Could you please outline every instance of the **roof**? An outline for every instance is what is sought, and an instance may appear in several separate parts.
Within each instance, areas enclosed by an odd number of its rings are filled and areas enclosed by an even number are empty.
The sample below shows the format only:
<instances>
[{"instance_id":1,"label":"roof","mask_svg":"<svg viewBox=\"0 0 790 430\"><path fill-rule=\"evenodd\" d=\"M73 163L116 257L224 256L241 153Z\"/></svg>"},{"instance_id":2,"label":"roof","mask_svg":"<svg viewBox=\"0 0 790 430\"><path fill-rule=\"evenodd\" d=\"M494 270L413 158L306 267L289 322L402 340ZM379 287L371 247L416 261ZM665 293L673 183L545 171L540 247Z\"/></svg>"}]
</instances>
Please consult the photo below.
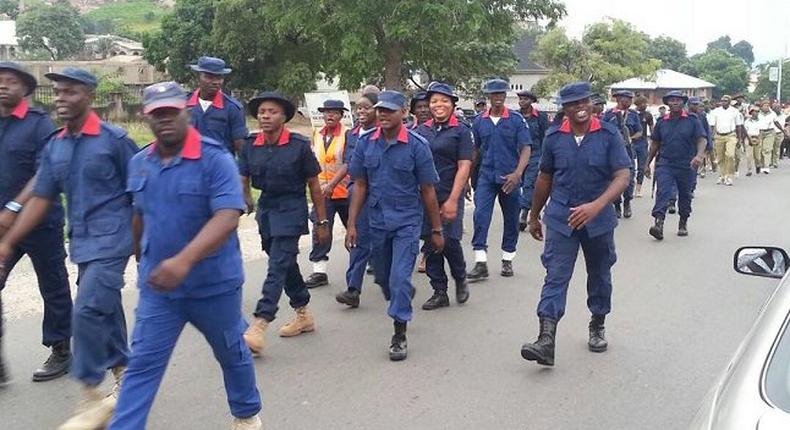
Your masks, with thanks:
<instances>
[{"instance_id":1,"label":"roof","mask_svg":"<svg viewBox=\"0 0 790 430\"><path fill-rule=\"evenodd\" d=\"M641 78L632 78L610 85L611 89L647 90L664 89L689 89L712 88L716 85L698 78L668 69L658 69L652 80L645 80Z\"/></svg>"},{"instance_id":2,"label":"roof","mask_svg":"<svg viewBox=\"0 0 790 430\"><path fill-rule=\"evenodd\" d=\"M6 45L17 46L18 44L16 34L16 22L9 20L0 20L0 45Z\"/></svg>"},{"instance_id":3,"label":"roof","mask_svg":"<svg viewBox=\"0 0 790 430\"><path fill-rule=\"evenodd\" d=\"M530 56L535 49L536 41L535 34L525 33L516 43L513 48L513 52L516 56L518 60L518 64L516 66L516 71L544 71L548 69L536 63L530 59Z\"/></svg>"}]
</instances>

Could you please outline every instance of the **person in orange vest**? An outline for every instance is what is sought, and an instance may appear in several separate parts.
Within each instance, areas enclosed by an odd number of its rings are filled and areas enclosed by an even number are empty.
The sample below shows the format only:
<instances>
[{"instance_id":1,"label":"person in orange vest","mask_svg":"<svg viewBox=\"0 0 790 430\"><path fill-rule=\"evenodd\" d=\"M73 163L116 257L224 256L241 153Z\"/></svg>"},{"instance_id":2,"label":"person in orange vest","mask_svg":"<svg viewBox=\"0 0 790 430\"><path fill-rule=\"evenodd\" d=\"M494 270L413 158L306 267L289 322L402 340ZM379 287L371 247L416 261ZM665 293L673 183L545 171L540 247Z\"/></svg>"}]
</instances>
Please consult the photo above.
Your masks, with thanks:
<instances>
[{"instance_id":1,"label":"person in orange vest","mask_svg":"<svg viewBox=\"0 0 790 430\"><path fill-rule=\"evenodd\" d=\"M349 200L348 188L349 180L344 159L348 128L341 124L344 113L348 110L342 100L326 100L318 110L323 114L325 124L323 128L314 132L312 140L313 150L319 163L321 170L318 177L320 183L329 225L330 239L320 244L315 236L317 231L315 211L311 211L310 218L313 223L313 247L308 258L313 264L313 272L304 283L308 289L328 285L327 265L332 243L331 234L336 213L340 218L345 228L348 220Z\"/></svg>"}]
</instances>

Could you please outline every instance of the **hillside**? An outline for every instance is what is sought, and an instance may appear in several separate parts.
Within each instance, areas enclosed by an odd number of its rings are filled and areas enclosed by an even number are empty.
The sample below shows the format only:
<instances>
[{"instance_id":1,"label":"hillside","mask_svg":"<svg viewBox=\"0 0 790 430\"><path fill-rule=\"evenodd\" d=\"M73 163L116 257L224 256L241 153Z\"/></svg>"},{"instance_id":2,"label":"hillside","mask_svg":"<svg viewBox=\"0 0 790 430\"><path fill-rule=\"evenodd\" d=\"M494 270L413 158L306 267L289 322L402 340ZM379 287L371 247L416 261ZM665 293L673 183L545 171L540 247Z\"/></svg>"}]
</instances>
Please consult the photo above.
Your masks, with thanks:
<instances>
[{"instance_id":1,"label":"hillside","mask_svg":"<svg viewBox=\"0 0 790 430\"><path fill-rule=\"evenodd\" d=\"M136 0L102 1L93 1L72 1L72 3L83 11L83 16L93 27L91 32L100 33L137 34L158 29L162 17L168 9L164 2L156 0Z\"/></svg>"}]
</instances>

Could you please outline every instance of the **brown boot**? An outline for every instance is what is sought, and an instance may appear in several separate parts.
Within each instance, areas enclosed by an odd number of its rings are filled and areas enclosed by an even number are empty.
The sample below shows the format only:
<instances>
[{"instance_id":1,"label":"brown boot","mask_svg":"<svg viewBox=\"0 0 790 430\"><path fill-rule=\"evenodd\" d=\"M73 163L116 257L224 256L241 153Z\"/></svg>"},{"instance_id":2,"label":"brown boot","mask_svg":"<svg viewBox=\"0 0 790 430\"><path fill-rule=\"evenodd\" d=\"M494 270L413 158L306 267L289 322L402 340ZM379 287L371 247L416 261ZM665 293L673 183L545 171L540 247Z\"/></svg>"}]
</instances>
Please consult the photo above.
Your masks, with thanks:
<instances>
[{"instance_id":1,"label":"brown boot","mask_svg":"<svg viewBox=\"0 0 790 430\"><path fill-rule=\"evenodd\" d=\"M97 387L91 387L85 386L82 390L83 399L79 403L75 413L69 420L58 428L58 430L86 430L103 429L108 425L114 411L114 405L110 406L106 400L107 396Z\"/></svg>"},{"instance_id":2,"label":"brown boot","mask_svg":"<svg viewBox=\"0 0 790 430\"><path fill-rule=\"evenodd\" d=\"M279 333L280 337L292 337L307 332L311 332L315 329L315 325L313 315L305 305L303 307L295 309L296 315L287 323L280 328Z\"/></svg>"},{"instance_id":3,"label":"brown boot","mask_svg":"<svg viewBox=\"0 0 790 430\"><path fill-rule=\"evenodd\" d=\"M126 366L118 366L111 369L114 379L114 384L112 389L109 395L107 395L103 401L104 405L113 409L114 409L118 399L120 392L122 381L126 370Z\"/></svg>"},{"instance_id":4,"label":"brown boot","mask_svg":"<svg viewBox=\"0 0 790 430\"><path fill-rule=\"evenodd\" d=\"M262 318L256 317L248 327L243 336L246 344L253 354L262 354L263 351L266 345L266 333L269 323L268 321Z\"/></svg>"}]
</instances>

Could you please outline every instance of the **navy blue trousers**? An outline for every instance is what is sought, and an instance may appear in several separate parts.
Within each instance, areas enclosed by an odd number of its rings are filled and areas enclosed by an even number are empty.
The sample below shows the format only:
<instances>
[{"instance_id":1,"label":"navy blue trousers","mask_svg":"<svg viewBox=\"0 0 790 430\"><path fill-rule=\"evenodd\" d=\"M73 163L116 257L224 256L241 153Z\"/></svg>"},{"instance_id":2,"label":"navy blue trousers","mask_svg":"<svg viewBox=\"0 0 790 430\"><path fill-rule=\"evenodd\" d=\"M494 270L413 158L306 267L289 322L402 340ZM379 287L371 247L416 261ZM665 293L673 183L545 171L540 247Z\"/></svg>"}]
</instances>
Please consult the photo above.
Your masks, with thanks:
<instances>
[{"instance_id":1,"label":"navy blue trousers","mask_svg":"<svg viewBox=\"0 0 790 430\"><path fill-rule=\"evenodd\" d=\"M515 252L519 235L518 226L520 208L519 203L520 194L518 188L509 194L504 193L501 189L502 184L497 184L491 174L481 171L474 193L474 200L475 208L473 217L474 229L472 244L474 250L487 250L488 235L493 213L494 201L498 199L503 218L503 227L502 250L506 252Z\"/></svg>"},{"instance_id":2,"label":"navy blue trousers","mask_svg":"<svg viewBox=\"0 0 790 430\"><path fill-rule=\"evenodd\" d=\"M637 164L636 171L636 180L637 184L643 184L647 158L648 156L648 144L646 140L633 144L633 149Z\"/></svg>"},{"instance_id":3,"label":"navy blue trousers","mask_svg":"<svg viewBox=\"0 0 790 430\"><path fill-rule=\"evenodd\" d=\"M617 197L613 204L620 205L624 201L629 202L633 199L634 189L635 168L634 159L635 157L634 152L633 145L630 144L626 145L626 150L630 160L631 160L631 165L629 169L630 173L628 186L622 195Z\"/></svg>"},{"instance_id":4,"label":"navy blue trousers","mask_svg":"<svg viewBox=\"0 0 790 430\"><path fill-rule=\"evenodd\" d=\"M370 231L368 209L367 204L364 204L357 218L356 228L357 230L357 246L349 250L349 266L346 272L346 279L348 290L361 292L367 264L371 257Z\"/></svg>"},{"instance_id":5,"label":"navy blue trousers","mask_svg":"<svg viewBox=\"0 0 790 430\"><path fill-rule=\"evenodd\" d=\"M318 221L316 217L315 208L312 209L309 216L313 226L312 232L313 246L308 259L312 262L325 261L329 259L328 255L331 250L333 240L332 235L334 222L336 213L339 216L344 227L347 227L349 211L349 199L338 199L340 200L325 199L326 216L329 221L328 231L330 235L328 240L325 244L320 244L317 239L317 230L315 224Z\"/></svg>"},{"instance_id":6,"label":"navy blue trousers","mask_svg":"<svg viewBox=\"0 0 790 430\"><path fill-rule=\"evenodd\" d=\"M689 217L692 211L691 203L694 186L696 182L696 172L690 168L680 168L674 167L660 166L656 168L655 176L657 185L656 197L652 215L654 218L664 218L671 201L677 200L678 204L678 212L681 217Z\"/></svg>"},{"instance_id":7,"label":"navy blue trousers","mask_svg":"<svg viewBox=\"0 0 790 430\"><path fill-rule=\"evenodd\" d=\"M310 295L306 287L298 265L297 258L299 251L299 236L279 236L262 238L262 248L269 255L268 266L268 272L262 287L262 298L258 301L254 315L270 322L275 319L278 309L278 305L283 289L290 300L290 306L295 309L307 305L310 300Z\"/></svg>"},{"instance_id":8,"label":"navy blue trousers","mask_svg":"<svg viewBox=\"0 0 790 430\"><path fill-rule=\"evenodd\" d=\"M531 207L535 184L539 171L540 156L539 153L537 157L530 157L529 163L523 175L521 191L519 202L521 209L530 209Z\"/></svg>"},{"instance_id":9,"label":"navy blue trousers","mask_svg":"<svg viewBox=\"0 0 790 430\"><path fill-rule=\"evenodd\" d=\"M376 281L381 287L385 297L389 301L388 316L399 322L409 322L412 318L412 310L411 301L414 288L411 279L419 249L420 225L405 226L393 231L382 230L371 227L370 233Z\"/></svg>"}]
</instances>

